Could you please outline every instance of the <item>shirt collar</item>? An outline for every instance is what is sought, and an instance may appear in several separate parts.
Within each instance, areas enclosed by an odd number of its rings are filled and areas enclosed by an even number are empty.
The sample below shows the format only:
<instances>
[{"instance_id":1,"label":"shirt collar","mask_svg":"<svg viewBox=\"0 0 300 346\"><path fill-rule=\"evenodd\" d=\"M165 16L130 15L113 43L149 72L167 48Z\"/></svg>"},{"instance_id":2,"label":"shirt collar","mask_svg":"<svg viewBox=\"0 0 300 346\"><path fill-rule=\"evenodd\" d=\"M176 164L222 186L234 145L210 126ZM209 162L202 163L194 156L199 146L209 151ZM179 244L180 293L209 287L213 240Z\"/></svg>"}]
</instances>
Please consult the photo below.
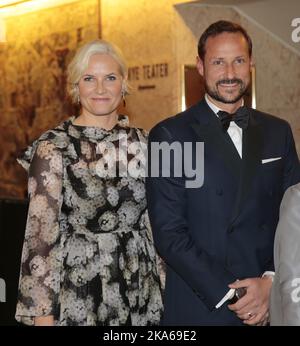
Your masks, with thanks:
<instances>
[{"instance_id":1,"label":"shirt collar","mask_svg":"<svg viewBox=\"0 0 300 346\"><path fill-rule=\"evenodd\" d=\"M212 102L209 99L207 93L205 95L205 99L208 105L214 113L218 116L218 112L221 110L223 110L217 106ZM241 106L245 105L244 104L244 100L242 98L242 102Z\"/></svg>"}]
</instances>

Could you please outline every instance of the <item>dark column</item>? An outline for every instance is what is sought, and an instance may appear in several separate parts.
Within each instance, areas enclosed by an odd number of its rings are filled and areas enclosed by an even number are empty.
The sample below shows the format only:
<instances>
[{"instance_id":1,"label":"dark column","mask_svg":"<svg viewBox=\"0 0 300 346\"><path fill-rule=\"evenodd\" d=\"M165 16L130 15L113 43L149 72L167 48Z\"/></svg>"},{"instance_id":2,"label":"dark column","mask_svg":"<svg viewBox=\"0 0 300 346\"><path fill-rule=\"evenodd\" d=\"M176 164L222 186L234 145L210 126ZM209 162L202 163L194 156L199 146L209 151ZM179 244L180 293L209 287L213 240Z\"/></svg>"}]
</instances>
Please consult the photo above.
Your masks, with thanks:
<instances>
[{"instance_id":1,"label":"dark column","mask_svg":"<svg viewBox=\"0 0 300 346\"><path fill-rule=\"evenodd\" d=\"M6 302L0 302L0 325L16 325L17 323L14 318L16 305L17 294L19 275L20 264L22 247L27 216L28 202L25 200L18 200L0 199L0 278L5 281L6 295Z\"/></svg>"}]
</instances>

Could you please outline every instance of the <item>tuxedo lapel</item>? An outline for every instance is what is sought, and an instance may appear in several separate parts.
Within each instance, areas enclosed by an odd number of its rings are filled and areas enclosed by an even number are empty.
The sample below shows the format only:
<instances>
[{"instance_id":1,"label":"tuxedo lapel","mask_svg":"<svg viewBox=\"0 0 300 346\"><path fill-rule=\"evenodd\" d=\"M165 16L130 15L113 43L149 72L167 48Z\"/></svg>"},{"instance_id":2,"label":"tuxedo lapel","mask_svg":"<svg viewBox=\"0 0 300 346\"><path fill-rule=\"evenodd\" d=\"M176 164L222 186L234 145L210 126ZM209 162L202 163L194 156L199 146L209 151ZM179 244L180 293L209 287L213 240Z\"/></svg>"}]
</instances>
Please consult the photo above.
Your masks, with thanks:
<instances>
[{"instance_id":1,"label":"tuxedo lapel","mask_svg":"<svg viewBox=\"0 0 300 346\"><path fill-rule=\"evenodd\" d=\"M254 117L249 107L249 124L246 130L243 130L242 159L240 157L228 133L224 133L217 117L203 99L194 109L191 124L192 128L199 138L204 144L204 151L206 146L209 146L217 156L231 172L237 182L238 190L236 197L236 201L234 205L230 225L234 222L241 212L243 204L247 197L252 185L252 181L254 177L261 160L262 142L262 130L259 122Z\"/></svg>"},{"instance_id":2,"label":"tuxedo lapel","mask_svg":"<svg viewBox=\"0 0 300 346\"><path fill-rule=\"evenodd\" d=\"M242 209L242 207L252 186L252 181L259 166L261 158L262 144L262 131L261 127L256 119L254 119L251 113L251 109L249 109L250 114L249 125L247 129L243 131L242 159L242 163L241 176L239 183L239 188L236 202L231 223L233 223L238 216Z\"/></svg>"},{"instance_id":3,"label":"tuxedo lapel","mask_svg":"<svg viewBox=\"0 0 300 346\"><path fill-rule=\"evenodd\" d=\"M204 142L204 151L206 146L211 148L219 159L225 164L229 171L231 171L235 179L239 179L241 167L241 159L235 147L228 134L223 132L221 125L217 117L214 113L209 107L205 101L202 101L195 109L193 113L193 121L191 122L191 126L194 131L201 141Z\"/></svg>"}]
</instances>

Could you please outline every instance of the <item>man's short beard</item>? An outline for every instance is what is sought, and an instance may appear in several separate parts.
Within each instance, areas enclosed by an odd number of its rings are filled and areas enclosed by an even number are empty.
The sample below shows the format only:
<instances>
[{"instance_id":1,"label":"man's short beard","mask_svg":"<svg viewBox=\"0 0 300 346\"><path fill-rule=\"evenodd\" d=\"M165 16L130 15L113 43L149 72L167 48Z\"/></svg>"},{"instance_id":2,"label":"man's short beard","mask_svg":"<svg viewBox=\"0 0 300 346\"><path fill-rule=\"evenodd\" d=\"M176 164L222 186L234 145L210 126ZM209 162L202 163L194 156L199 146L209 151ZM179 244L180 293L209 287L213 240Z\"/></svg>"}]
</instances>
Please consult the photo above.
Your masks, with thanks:
<instances>
[{"instance_id":1,"label":"man's short beard","mask_svg":"<svg viewBox=\"0 0 300 346\"><path fill-rule=\"evenodd\" d=\"M240 79L234 79L230 80L222 80L217 82L216 85L216 91L212 90L207 84L205 80L205 86L207 94L212 98L217 101L227 104L233 104L237 102L244 96L247 91L248 85L244 85L246 84ZM227 84L225 83L229 84L238 83L240 86L240 90L238 95L234 99L230 100L227 99L220 95L217 91L217 86L220 84Z\"/></svg>"}]
</instances>

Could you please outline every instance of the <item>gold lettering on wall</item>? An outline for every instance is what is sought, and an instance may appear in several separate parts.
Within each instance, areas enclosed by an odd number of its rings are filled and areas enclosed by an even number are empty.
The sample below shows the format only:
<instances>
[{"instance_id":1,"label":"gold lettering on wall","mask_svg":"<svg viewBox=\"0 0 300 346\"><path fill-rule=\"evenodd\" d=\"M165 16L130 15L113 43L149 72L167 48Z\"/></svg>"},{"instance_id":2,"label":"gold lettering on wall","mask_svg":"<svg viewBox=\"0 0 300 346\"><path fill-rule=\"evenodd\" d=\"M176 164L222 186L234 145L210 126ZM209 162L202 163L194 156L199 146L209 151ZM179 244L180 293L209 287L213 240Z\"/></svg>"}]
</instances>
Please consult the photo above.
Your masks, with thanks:
<instances>
[{"instance_id":1,"label":"gold lettering on wall","mask_svg":"<svg viewBox=\"0 0 300 346\"><path fill-rule=\"evenodd\" d=\"M162 78L168 76L168 64L164 63L162 64L148 65L144 65L143 67L143 71L144 79Z\"/></svg>"},{"instance_id":2,"label":"gold lettering on wall","mask_svg":"<svg viewBox=\"0 0 300 346\"><path fill-rule=\"evenodd\" d=\"M129 67L128 70L128 80L130 81L137 80L141 79L139 78L140 74L140 67L136 66L132 67Z\"/></svg>"},{"instance_id":3,"label":"gold lettering on wall","mask_svg":"<svg viewBox=\"0 0 300 346\"><path fill-rule=\"evenodd\" d=\"M168 64L166 63L157 63L155 64L145 64L141 66L137 66L129 67L128 72L128 80L132 82L135 81L142 81L146 83L150 81L152 81L167 77L168 77ZM157 85L153 84L145 84L141 85L138 85L137 90L141 91L144 90L155 89Z\"/></svg>"},{"instance_id":4,"label":"gold lettering on wall","mask_svg":"<svg viewBox=\"0 0 300 346\"><path fill-rule=\"evenodd\" d=\"M146 65L129 67L128 72L128 79L129 81L133 81L140 80L141 76L144 80L146 80L169 77L168 76L168 64L166 63L159 63L155 64L148 64Z\"/></svg>"}]
</instances>

